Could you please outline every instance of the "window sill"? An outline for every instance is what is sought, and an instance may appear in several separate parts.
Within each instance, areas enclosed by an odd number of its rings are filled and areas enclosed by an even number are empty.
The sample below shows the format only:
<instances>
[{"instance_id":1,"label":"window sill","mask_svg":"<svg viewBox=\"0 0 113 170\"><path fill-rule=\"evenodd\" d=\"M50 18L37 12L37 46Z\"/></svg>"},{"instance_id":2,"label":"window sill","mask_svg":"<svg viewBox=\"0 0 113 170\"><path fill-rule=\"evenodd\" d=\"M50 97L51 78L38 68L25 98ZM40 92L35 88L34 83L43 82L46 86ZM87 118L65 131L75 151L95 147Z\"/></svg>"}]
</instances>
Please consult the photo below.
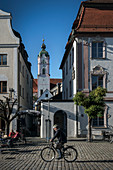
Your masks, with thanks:
<instances>
[{"instance_id":1,"label":"window sill","mask_svg":"<svg viewBox=\"0 0 113 170\"><path fill-rule=\"evenodd\" d=\"M10 67L7 65L0 65L0 67Z\"/></svg>"},{"instance_id":2,"label":"window sill","mask_svg":"<svg viewBox=\"0 0 113 170\"><path fill-rule=\"evenodd\" d=\"M105 60L106 58L107 57L103 58L92 58L90 57L91 60Z\"/></svg>"},{"instance_id":3,"label":"window sill","mask_svg":"<svg viewBox=\"0 0 113 170\"><path fill-rule=\"evenodd\" d=\"M92 128L99 129L104 129L102 128L107 129L107 127L103 126L92 126Z\"/></svg>"}]
</instances>

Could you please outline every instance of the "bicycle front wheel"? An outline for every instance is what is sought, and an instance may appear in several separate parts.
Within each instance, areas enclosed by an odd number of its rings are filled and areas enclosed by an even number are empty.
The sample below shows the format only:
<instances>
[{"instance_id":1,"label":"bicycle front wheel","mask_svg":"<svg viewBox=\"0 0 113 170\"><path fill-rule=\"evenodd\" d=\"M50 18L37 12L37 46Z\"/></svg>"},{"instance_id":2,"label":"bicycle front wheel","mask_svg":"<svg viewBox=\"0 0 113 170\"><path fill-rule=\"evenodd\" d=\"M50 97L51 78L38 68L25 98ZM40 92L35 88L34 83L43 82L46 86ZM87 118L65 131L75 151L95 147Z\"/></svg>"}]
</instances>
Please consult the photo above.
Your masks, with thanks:
<instances>
[{"instance_id":1,"label":"bicycle front wheel","mask_svg":"<svg viewBox=\"0 0 113 170\"><path fill-rule=\"evenodd\" d=\"M41 157L44 161L49 162L51 162L55 157L55 153L54 149L49 147L44 147L46 148L42 149L41 153Z\"/></svg>"},{"instance_id":2,"label":"bicycle front wheel","mask_svg":"<svg viewBox=\"0 0 113 170\"><path fill-rule=\"evenodd\" d=\"M75 148L68 146L70 147L65 148L64 155L64 159L68 162L74 162L77 158L78 154L76 149Z\"/></svg>"}]
</instances>

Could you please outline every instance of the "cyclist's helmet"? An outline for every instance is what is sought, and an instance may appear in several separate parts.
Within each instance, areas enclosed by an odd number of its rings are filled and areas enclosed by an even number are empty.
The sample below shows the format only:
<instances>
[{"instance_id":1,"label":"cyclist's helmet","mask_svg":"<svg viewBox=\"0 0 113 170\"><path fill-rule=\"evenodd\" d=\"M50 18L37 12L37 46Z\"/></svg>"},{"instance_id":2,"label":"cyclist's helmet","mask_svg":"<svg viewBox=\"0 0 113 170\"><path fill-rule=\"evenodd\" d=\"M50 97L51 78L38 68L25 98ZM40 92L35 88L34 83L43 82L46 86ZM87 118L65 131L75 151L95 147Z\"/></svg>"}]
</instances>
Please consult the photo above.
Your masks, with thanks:
<instances>
[{"instance_id":1,"label":"cyclist's helmet","mask_svg":"<svg viewBox=\"0 0 113 170\"><path fill-rule=\"evenodd\" d=\"M58 128L58 125L56 123L53 127L53 129L56 128Z\"/></svg>"}]
</instances>

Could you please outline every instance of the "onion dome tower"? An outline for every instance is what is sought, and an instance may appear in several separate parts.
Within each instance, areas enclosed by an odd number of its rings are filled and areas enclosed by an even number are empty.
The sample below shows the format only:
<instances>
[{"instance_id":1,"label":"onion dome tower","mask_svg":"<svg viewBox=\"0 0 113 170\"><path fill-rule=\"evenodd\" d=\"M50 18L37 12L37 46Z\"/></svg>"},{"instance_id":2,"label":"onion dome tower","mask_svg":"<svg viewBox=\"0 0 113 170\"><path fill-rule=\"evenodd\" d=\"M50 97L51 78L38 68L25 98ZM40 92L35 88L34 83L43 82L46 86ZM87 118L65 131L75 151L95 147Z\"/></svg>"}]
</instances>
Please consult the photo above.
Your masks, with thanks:
<instances>
[{"instance_id":1,"label":"onion dome tower","mask_svg":"<svg viewBox=\"0 0 113 170\"><path fill-rule=\"evenodd\" d=\"M39 52L38 59L38 98L41 96L46 89L50 90L50 78L49 69L50 63L49 65L50 57L48 53L45 49L46 49L46 45L44 43L44 38L43 41L41 48L43 49Z\"/></svg>"}]
</instances>

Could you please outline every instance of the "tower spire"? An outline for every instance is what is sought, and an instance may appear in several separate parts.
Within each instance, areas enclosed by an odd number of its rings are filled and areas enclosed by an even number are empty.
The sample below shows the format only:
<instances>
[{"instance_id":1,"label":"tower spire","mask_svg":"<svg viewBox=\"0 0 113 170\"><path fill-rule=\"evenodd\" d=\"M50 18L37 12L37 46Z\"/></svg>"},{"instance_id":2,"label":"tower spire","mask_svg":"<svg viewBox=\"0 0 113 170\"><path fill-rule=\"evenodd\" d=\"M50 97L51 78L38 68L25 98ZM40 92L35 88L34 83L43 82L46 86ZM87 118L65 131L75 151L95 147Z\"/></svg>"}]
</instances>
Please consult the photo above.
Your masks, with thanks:
<instances>
[{"instance_id":1,"label":"tower spire","mask_svg":"<svg viewBox=\"0 0 113 170\"><path fill-rule=\"evenodd\" d=\"M43 41L42 47L41 45L42 50L45 50L46 49L46 45L44 43L45 39L43 37L42 41Z\"/></svg>"}]
</instances>

